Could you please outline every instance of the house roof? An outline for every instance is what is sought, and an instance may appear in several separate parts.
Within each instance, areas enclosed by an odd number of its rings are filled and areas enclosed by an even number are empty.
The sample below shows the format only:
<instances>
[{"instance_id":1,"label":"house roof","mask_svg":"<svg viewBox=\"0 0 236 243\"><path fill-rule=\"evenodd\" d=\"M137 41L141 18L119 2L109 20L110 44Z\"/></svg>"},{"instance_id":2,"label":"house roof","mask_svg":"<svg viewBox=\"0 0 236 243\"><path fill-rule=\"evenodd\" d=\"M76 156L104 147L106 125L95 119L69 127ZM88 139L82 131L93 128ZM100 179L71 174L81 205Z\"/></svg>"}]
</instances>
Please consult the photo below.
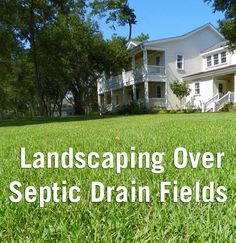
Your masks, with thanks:
<instances>
[{"instance_id":1,"label":"house roof","mask_svg":"<svg viewBox=\"0 0 236 243\"><path fill-rule=\"evenodd\" d=\"M201 52L201 54L209 52L220 48L225 47L228 45L228 41L224 40L224 41L218 43L214 45L209 48L206 49Z\"/></svg>"},{"instance_id":2,"label":"house roof","mask_svg":"<svg viewBox=\"0 0 236 243\"><path fill-rule=\"evenodd\" d=\"M194 80L199 78L203 78L211 76L219 75L230 74L231 72L235 72L236 70L236 65L231 65L226 67L210 70L203 72L196 73L191 75L185 76L183 78L184 81L189 81Z\"/></svg>"},{"instance_id":3,"label":"house roof","mask_svg":"<svg viewBox=\"0 0 236 243\"><path fill-rule=\"evenodd\" d=\"M167 42L173 41L180 40L187 38L196 33L206 28L210 28L211 29L215 32L224 40L224 38L222 34L210 23L208 23L195 29L182 35L173 37L166 38L154 40L152 41L146 41L139 44L143 44L146 45L153 44Z\"/></svg>"}]
</instances>

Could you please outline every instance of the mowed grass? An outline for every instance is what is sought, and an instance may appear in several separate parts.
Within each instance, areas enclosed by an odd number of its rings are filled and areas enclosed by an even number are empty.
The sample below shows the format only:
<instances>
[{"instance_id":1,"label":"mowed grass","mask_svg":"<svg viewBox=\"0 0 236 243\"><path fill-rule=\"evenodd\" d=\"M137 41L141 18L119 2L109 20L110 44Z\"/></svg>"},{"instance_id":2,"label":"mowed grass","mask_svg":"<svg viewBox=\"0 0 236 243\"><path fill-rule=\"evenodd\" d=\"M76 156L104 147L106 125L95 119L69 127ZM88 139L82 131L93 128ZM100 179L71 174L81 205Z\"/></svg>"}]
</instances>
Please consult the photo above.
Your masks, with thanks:
<instances>
[{"instance_id":1,"label":"mowed grass","mask_svg":"<svg viewBox=\"0 0 236 243\"><path fill-rule=\"evenodd\" d=\"M236 177L236 113L216 113L210 114L145 115L101 118L97 117L85 118L70 118L49 120L17 121L0 122L0 179L1 183L0 200L0 241L46 241L53 242L57 241L96 242L193 242L235 242L236 236L236 205L235 201ZM156 151L165 152L166 156L163 164L166 170L161 174L154 174L146 169L125 169L118 175L112 170L71 169L67 170L59 169L24 170L20 169L20 148L25 146L29 154L39 151L46 153L50 151L65 152L70 146L76 151L90 152L95 151L100 153L108 151L115 153L121 151L130 152L130 146L135 146L137 152L147 151L151 153ZM81 187L81 203L47 203L44 208L40 208L38 201L34 203L21 202L17 204L10 202L8 198L11 194L8 188L10 183L15 180L21 181L23 187L30 186L51 186L54 181L60 184L65 180L69 186L77 185ZM189 203L173 203L170 197L166 203L160 203L160 181L178 181L179 186L189 185L193 189L195 181L199 181L203 187L213 181L218 185L226 185L228 200L224 203L197 203L193 200ZM139 186L149 185L151 192L151 203L121 203L111 202L91 203L90 196L90 186L92 181L98 181L103 182L105 186L117 186L124 185L130 188L132 179L137 180ZM200 167L196 169L186 168L182 170L176 169L173 164L173 152L175 148L181 146L193 152L225 152L222 169L215 168L207 170Z\"/></svg>"}]
</instances>

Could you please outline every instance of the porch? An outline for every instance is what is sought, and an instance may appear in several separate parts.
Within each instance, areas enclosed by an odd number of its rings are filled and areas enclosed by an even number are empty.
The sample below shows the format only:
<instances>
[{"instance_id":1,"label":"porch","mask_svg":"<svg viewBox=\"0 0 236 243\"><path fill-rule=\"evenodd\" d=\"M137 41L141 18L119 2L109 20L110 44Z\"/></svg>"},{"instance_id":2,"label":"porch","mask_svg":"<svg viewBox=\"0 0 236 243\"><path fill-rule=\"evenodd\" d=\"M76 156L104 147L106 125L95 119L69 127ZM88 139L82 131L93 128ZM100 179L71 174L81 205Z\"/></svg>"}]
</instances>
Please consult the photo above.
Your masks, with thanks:
<instances>
[{"instance_id":1,"label":"porch","mask_svg":"<svg viewBox=\"0 0 236 243\"><path fill-rule=\"evenodd\" d=\"M148 49L139 47L131 51L132 61L130 67L127 67L127 70L121 70L118 75L114 74L104 74L102 78L98 82L98 94L103 94L112 90L117 90L133 85L146 82L166 82L165 58L165 51L160 49Z\"/></svg>"},{"instance_id":2,"label":"porch","mask_svg":"<svg viewBox=\"0 0 236 243\"><path fill-rule=\"evenodd\" d=\"M183 77L183 81L184 81L189 85L190 91L190 95L187 97L185 106L188 108L193 108L202 109L202 112L213 111L217 111L224 107L227 104L232 103L236 103L236 65L229 65L229 66L207 71L194 74Z\"/></svg>"},{"instance_id":3,"label":"porch","mask_svg":"<svg viewBox=\"0 0 236 243\"><path fill-rule=\"evenodd\" d=\"M206 102L202 104L202 112L213 111L213 112L218 111L223 108L226 104L232 103L236 103L236 73L231 73L231 74L215 76L213 79L213 97Z\"/></svg>"},{"instance_id":4,"label":"porch","mask_svg":"<svg viewBox=\"0 0 236 243\"><path fill-rule=\"evenodd\" d=\"M154 109L160 107L166 107L167 103L167 93L166 95L167 90L165 82L147 82L145 83L141 83L135 84L116 90L112 90L103 94L98 95L98 101L100 111L102 109L106 111L115 111L116 108L128 105L132 102L135 102L141 106Z\"/></svg>"}]
</instances>

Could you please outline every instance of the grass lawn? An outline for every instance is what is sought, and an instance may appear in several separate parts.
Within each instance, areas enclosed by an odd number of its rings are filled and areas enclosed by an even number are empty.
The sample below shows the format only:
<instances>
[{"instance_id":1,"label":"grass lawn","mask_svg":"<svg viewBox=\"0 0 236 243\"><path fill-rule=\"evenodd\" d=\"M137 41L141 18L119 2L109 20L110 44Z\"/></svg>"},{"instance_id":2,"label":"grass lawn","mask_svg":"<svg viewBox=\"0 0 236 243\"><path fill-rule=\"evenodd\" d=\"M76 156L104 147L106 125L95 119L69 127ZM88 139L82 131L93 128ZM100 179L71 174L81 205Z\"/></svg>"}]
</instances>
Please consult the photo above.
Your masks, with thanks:
<instances>
[{"instance_id":1,"label":"grass lawn","mask_svg":"<svg viewBox=\"0 0 236 243\"><path fill-rule=\"evenodd\" d=\"M46 241L108 242L150 241L155 242L233 242L236 238L236 194L236 113L214 113L206 114L145 115L101 118L97 117L85 118L71 118L48 120L38 119L30 121L6 121L0 122L0 179L1 183L0 200L0 237L1 241L23 240ZM110 151L114 153L121 151L129 152L131 146L136 146L136 151L149 152L162 151L166 153L164 165L165 171L161 174L154 174L146 169L127 169L118 175L112 170L94 169L56 169L26 170L20 169L20 147L26 147L28 153L56 151L62 153L72 146L75 151L82 151L86 153L93 151L100 152ZM81 185L81 201L77 203L47 203L44 208L40 208L38 203L28 203L24 201L17 203L10 202L8 198L12 193L8 189L10 183L15 180L21 181L23 187L30 186L51 186L53 181L60 184L66 179L68 186ZM193 189L195 181L199 181L204 186L213 181L218 185L226 185L228 200L224 203L206 203L202 202L174 203L169 197L167 203L160 203L159 187L161 181L173 181L178 180L179 186L190 185ZM123 185L130 187L132 179L138 180L139 185L149 185L151 193L151 203L118 203L114 202L90 203L90 186L92 181L101 181L104 185L117 186ZM193 152L225 152L222 169L215 168L206 170L201 167L197 169L186 168L182 170L175 168L172 162L174 149L181 146Z\"/></svg>"}]
</instances>

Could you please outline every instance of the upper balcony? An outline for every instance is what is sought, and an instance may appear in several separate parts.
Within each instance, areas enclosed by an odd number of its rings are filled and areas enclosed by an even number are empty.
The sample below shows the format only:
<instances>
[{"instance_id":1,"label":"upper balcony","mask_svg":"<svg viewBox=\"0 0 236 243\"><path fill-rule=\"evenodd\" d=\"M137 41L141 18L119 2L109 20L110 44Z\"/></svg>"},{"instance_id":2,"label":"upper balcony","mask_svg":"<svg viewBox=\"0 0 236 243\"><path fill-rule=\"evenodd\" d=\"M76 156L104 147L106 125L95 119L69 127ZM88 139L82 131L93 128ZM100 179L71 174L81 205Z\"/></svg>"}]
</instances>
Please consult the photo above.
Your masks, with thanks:
<instances>
[{"instance_id":1,"label":"upper balcony","mask_svg":"<svg viewBox=\"0 0 236 243\"><path fill-rule=\"evenodd\" d=\"M124 71L120 75L107 78L105 76L99 80L98 85L98 93L103 93L109 91L123 88L137 83L146 82L166 82L165 58L165 52L158 50L142 50L141 52L133 53L132 56L132 70L128 71Z\"/></svg>"}]
</instances>

